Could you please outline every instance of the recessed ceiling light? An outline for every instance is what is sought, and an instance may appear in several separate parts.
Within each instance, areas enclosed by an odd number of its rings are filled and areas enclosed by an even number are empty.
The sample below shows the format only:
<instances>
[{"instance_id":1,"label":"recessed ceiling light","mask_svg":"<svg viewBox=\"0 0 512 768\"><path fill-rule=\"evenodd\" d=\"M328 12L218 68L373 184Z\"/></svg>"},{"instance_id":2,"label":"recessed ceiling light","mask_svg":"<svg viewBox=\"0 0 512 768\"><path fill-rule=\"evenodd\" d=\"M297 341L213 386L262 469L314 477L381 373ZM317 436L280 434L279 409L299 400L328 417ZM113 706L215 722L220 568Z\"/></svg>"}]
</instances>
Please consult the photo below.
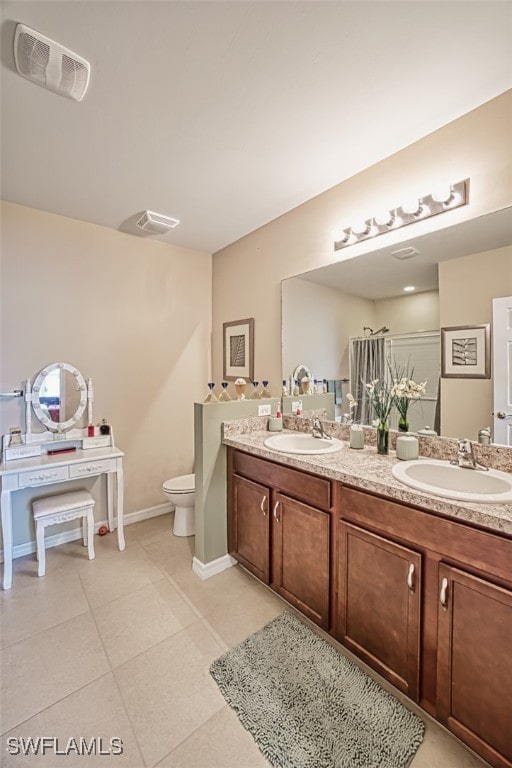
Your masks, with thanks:
<instances>
[{"instance_id":1,"label":"recessed ceiling light","mask_svg":"<svg viewBox=\"0 0 512 768\"><path fill-rule=\"evenodd\" d=\"M416 290L415 286L405 286L403 289L404 292L412 292Z\"/></svg>"}]
</instances>

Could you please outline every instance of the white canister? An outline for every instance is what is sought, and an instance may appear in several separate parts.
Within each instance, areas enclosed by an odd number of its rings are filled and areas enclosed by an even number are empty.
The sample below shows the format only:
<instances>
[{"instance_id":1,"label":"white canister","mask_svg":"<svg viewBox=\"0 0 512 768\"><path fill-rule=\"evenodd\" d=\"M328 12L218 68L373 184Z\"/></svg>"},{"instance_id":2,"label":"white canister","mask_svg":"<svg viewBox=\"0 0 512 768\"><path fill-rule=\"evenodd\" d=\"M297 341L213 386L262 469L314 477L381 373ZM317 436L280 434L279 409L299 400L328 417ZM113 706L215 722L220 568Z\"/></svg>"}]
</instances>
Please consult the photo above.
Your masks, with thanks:
<instances>
[{"instance_id":1,"label":"white canister","mask_svg":"<svg viewBox=\"0 0 512 768\"><path fill-rule=\"evenodd\" d=\"M364 433L362 425L352 425L349 430L350 434L350 448L357 449L362 449L364 446Z\"/></svg>"},{"instance_id":2,"label":"white canister","mask_svg":"<svg viewBox=\"0 0 512 768\"><path fill-rule=\"evenodd\" d=\"M397 437L396 444L396 455L398 459L406 461L418 459L418 447L419 445L417 436L407 434Z\"/></svg>"}]
</instances>

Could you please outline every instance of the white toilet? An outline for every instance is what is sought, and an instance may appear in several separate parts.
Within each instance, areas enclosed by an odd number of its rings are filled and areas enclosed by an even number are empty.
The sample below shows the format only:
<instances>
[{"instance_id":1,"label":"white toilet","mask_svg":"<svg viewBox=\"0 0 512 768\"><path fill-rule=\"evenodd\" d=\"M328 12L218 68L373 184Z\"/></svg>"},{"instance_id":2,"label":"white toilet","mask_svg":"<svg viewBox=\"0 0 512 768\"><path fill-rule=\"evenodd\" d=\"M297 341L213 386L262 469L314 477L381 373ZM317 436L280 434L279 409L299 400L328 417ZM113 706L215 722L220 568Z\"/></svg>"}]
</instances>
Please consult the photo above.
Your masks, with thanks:
<instances>
[{"instance_id":1,"label":"white toilet","mask_svg":"<svg viewBox=\"0 0 512 768\"><path fill-rule=\"evenodd\" d=\"M189 474L169 479L163 485L163 490L168 500L175 508L175 513L173 531L174 535L179 536L190 536L195 534L195 474Z\"/></svg>"}]
</instances>

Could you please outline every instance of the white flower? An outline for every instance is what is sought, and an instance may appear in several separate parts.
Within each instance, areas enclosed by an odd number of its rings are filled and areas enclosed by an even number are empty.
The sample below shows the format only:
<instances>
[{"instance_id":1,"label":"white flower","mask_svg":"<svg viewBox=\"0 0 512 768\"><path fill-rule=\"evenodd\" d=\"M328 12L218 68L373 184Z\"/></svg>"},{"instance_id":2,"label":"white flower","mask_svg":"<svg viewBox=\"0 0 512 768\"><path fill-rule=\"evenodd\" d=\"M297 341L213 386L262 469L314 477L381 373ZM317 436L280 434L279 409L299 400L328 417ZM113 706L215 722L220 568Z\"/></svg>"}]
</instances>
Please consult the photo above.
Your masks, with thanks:
<instances>
[{"instance_id":1,"label":"white flower","mask_svg":"<svg viewBox=\"0 0 512 768\"><path fill-rule=\"evenodd\" d=\"M351 393L347 393L346 397L349 402L349 408L352 409L356 408L357 406L357 402Z\"/></svg>"}]
</instances>

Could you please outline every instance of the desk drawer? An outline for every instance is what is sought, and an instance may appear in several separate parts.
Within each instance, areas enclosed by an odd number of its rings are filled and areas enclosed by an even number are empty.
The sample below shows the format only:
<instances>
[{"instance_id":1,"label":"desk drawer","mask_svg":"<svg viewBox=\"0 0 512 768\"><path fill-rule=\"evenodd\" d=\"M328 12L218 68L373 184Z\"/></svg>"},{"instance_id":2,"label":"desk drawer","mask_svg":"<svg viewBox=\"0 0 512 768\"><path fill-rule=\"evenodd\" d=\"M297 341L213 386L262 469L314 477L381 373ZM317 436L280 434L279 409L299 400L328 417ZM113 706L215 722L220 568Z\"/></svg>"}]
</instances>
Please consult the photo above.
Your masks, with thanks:
<instances>
[{"instance_id":1,"label":"desk drawer","mask_svg":"<svg viewBox=\"0 0 512 768\"><path fill-rule=\"evenodd\" d=\"M19 488L43 485L67 480L69 476L68 473L68 467L58 467L54 468L42 468L18 474L18 486Z\"/></svg>"},{"instance_id":2,"label":"desk drawer","mask_svg":"<svg viewBox=\"0 0 512 768\"><path fill-rule=\"evenodd\" d=\"M74 464L69 467L69 477L74 478L90 476L114 471L116 464L114 459L107 459L105 460L99 460L95 461L93 460L78 464Z\"/></svg>"}]
</instances>

